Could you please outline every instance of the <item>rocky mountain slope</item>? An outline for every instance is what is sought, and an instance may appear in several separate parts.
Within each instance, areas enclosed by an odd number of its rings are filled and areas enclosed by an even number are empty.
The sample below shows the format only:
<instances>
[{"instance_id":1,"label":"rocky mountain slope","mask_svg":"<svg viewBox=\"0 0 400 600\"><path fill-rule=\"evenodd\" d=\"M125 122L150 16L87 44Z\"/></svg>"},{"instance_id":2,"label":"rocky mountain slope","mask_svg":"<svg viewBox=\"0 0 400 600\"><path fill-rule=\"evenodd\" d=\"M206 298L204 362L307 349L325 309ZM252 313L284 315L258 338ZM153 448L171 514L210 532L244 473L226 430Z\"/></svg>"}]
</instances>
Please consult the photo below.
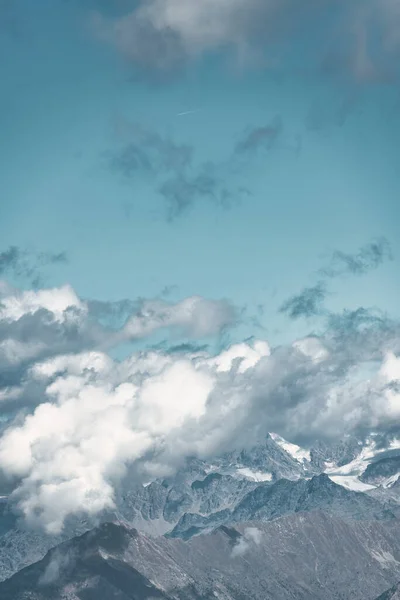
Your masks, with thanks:
<instances>
[{"instance_id":1,"label":"rocky mountain slope","mask_svg":"<svg viewBox=\"0 0 400 600\"><path fill-rule=\"evenodd\" d=\"M0 584L0 597L5 600L147 600L159 598L166 600L261 600L372 600L400 579L400 522L349 522L318 512L291 515L269 522L243 523L235 527L220 527L211 533L195 537L186 542L179 539L153 538L117 524L105 524L81 536L68 541L53 549L39 562L26 568Z\"/></svg>"},{"instance_id":2,"label":"rocky mountain slope","mask_svg":"<svg viewBox=\"0 0 400 600\"><path fill-rule=\"evenodd\" d=\"M358 520L383 520L396 518L396 513L382 503L360 492L354 492L334 483L327 475L322 474L309 480L290 481L282 479L273 484L263 484L251 491L231 510L227 509L204 516L194 513L185 513L169 535L173 537L181 537L186 539L204 530L210 530L222 524L232 524L247 521L267 521L287 514L317 510L322 510L332 515L336 514L342 518Z\"/></svg>"},{"instance_id":3,"label":"rocky mountain slope","mask_svg":"<svg viewBox=\"0 0 400 600\"><path fill-rule=\"evenodd\" d=\"M375 599L378 600L400 600L400 583L398 583L390 588L390 589L386 591L377 598Z\"/></svg>"},{"instance_id":4,"label":"rocky mountain slope","mask_svg":"<svg viewBox=\"0 0 400 600\"><path fill-rule=\"evenodd\" d=\"M0 503L0 580L9 577L18 570L42 558L51 547L93 528L100 522L117 520L153 536L169 533L186 538L202 530L208 530L223 524L231 524L255 520L269 520L289 513L322 509L327 512L351 519L383 519L396 517L400 510L400 480L394 481L384 488L377 474L380 455L373 440L363 445L358 441L350 438L334 445L319 444L310 452L288 442L275 434L269 434L263 442L252 447L227 453L208 461L191 458L171 477L152 481L145 485L131 483L136 479L128 477L117 491L115 511L102 514L95 520L86 518L69 519L62 536L49 536L41 532L28 531L13 513L14 505L5 498ZM371 468L375 483L363 483L362 477L370 478ZM355 493L352 488L359 489L359 485L366 486L366 493ZM322 475L324 470L330 474Z\"/></svg>"}]
</instances>

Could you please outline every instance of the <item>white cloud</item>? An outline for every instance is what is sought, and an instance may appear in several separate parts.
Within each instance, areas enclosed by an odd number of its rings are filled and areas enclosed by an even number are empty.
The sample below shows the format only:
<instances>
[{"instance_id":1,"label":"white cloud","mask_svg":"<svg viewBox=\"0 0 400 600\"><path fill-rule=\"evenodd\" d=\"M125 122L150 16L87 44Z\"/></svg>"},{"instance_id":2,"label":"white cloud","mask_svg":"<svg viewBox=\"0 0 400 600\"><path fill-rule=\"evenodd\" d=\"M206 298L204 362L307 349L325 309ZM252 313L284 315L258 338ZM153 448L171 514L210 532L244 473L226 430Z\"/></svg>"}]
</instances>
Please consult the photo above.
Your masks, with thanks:
<instances>
[{"instance_id":1,"label":"white cloud","mask_svg":"<svg viewBox=\"0 0 400 600\"><path fill-rule=\"evenodd\" d=\"M15 290L11 293L3 296L0 308L0 320L15 321L28 314L33 314L39 310L44 309L50 312L55 320L60 321L66 318L66 314L67 309L72 308L86 312L86 307L84 303L80 301L76 294L70 286L64 286L60 288L48 289L44 289L36 291L23 291Z\"/></svg>"},{"instance_id":2,"label":"white cloud","mask_svg":"<svg viewBox=\"0 0 400 600\"><path fill-rule=\"evenodd\" d=\"M135 463L145 479L167 474L186 455L208 456L277 430L289 440L296 435L308 436L349 432L362 428L385 426L398 422L399 413L393 410L393 398L385 392L387 373L397 376L392 355L385 359L381 372L372 380L354 380L350 372L333 375L335 364L331 356L322 362L305 360L302 354L291 348L271 352L266 342L258 341L252 343L236 345L216 357L195 354L179 355L156 352L138 352L122 363L115 362L103 352L92 352L55 357L34 366L27 377L44 385L43 402L19 424L9 426L0 441L0 466L4 472L21 480L14 496L29 523L44 526L51 534L60 531L67 516L83 511L92 514L113 506L114 488L124 476L127 466Z\"/></svg>"},{"instance_id":3,"label":"white cloud","mask_svg":"<svg viewBox=\"0 0 400 600\"><path fill-rule=\"evenodd\" d=\"M327 359L329 354L327 350L318 338L313 336L309 336L300 340L298 340L293 343L293 347L297 349L305 356L315 362L319 362Z\"/></svg>"},{"instance_id":4,"label":"white cloud","mask_svg":"<svg viewBox=\"0 0 400 600\"><path fill-rule=\"evenodd\" d=\"M152 0L142 5L138 12L138 16L142 19L150 21L155 28L159 31L170 29L177 32L189 51L193 52L215 47L225 44L239 44L243 41L243 28L246 21L246 15L250 14L255 9L261 7L262 3L258 0L156 0ZM264 4L272 3L264 0ZM242 19L237 18L241 15Z\"/></svg>"},{"instance_id":5,"label":"white cloud","mask_svg":"<svg viewBox=\"0 0 400 600\"><path fill-rule=\"evenodd\" d=\"M244 531L243 535L235 545L232 550L232 558L240 557L247 553L251 548L255 546L259 546L262 540L263 532L255 527L247 527Z\"/></svg>"},{"instance_id":6,"label":"white cloud","mask_svg":"<svg viewBox=\"0 0 400 600\"><path fill-rule=\"evenodd\" d=\"M233 345L226 350L222 352L217 356L209 361L211 365L215 365L217 371L222 372L230 371L236 363L239 373L243 373L250 368L255 366L261 358L266 357L270 355L270 349L268 343L264 341L257 341L251 346L245 343L237 344Z\"/></svg>"},{"instance_id":7,"label":"white cloud","mask_svg":"<svg viewBox=\"0 0 400 600\"><path fill-rule=\"evenodd\" d=\"M171 327L180 329L186 335L197 338L206 337L216 334L235 319L235 314L231 305L225 301L211 301L198 296L193 296L175 304L171 304L161 300L145 301L142 306L139 313L132 316L120 332L121 338L134 339L148 336L158 329Z\"/></svg>"},{"instance_id":8,"label":"white cloud","mask_svg":"<svg viewBox=\"0 0 400 600\"><path fill-rule=\"evenodd\" d=\"M131 12L113 19L96 13L93 18L93 25L97 35L115 46L125 57L145 70L168 71L181 66L188 60L206 53L228 48L234 51L241 65L256 60L264 67L278 66L297 54L296 49L302 49L304 66L312 68L328 67L331 72L351 74L358 81L387 79L389 74L395 72L390 62L397 58L400 48L399 37L400 12L397 0L367 0L350 4L347 0L329 0L317 3L309 0L300 3L295 0L141 0ZM380 31L380 39L376 40L376 31ZM370 51L373 38L375 51Z\"/></svg>"},{"instance_id":9,"label":"white cloud","mask_svg":"<svg viewBox=\"0 0 400 600\"><path fill-rule=\"evenodd\" d=\"M248 44L248 36L257 21L254 14L265 15L269 6L273 7L273 2L262 0L146 0L130 13L113 21L107 20L96 13L93 23L98 35L114 44L126 57L133 61L163 68L169 68L182 59L182 54L193 56L227 45L232 45L243 54Z\"/></svg>"},{"instance_id":10,"label":"white cloud","mask_svg":"<svg viewBox=\"0 0 400 600\"><path fill-rule=\"evenodd\" d=\"M60 531L68 515L83 512L94 514L113 506L115 488L130 466L147 481L155 476L167 475L188 455L206 457L236 447L242 447L261 439L267 432L276 431L286 439L294 441L372 430L385 432L398 424L400 414L397 382L400 376L400 358L386 351L391 340L396 350L397 329L390 337L378 335L373 321L370 339L364 330L358 346L337 328L331 337L307 337L288 346L272 349L264 339L235 344L214 356L204 352L185 352L138 351L122 362L115 361L104 351L104 347L147 336L162 328L192 337L205 337L218 333L235 320L235 311L227 301L210 301L196 295L174 304L158 300L142 301L118 331L94 322L89 303L79 298L70 286L25 293L4 285L0 289L2 300L0 308L0 372L5 382L0 390L0 401L10 414L22 406L26 412L21 412L13 422L3 422L0 443L0 469L20 481L14 497L29 523L43 526L51 533ZM367 370L362 366L381 354L384 358L380 369Z\"/></svg>"},{"instance_id":11,"label":"white cloud","mask_svg":"<svg viewBox=\"0 0 400 600\"><path fill-rule=\"evenodd\" d=\"M385 383L389 384L384 391L384 395L387 412L387 414L389 421L396 420L400 423L400 357L398 357L393 353L388 353L386 356L384 361L380 370L380 374Z\"/></svg>"},{"instance_id":12,"label":"white cloud","mask_svg":"<svg viewBox=\"0 0 400 600\"><path fill-rule=\"evenodd\" d=\"M105 350L124 343L143 339L162 329L168 330L175 335L193 338L206 338L217 334L235 322L236 314L234 307L225 300L212 301L198 296L186 298L176 303L171 303L161 300L143 300L135 305L132 303L130 316L122 326L118 329L106 325L91 312L92 304L80 298L70 286L64 286L59 288L23 291L2 284L0 291L0 372L5 371L8 378L14 374L10 370L11 366L20 377L17 366L26 365L52 355L78 352L82 350ZM104 311L107 318L107 302ZM109 310L111 315L113 308L111 303Z\"/></svg>"}]
</instances>

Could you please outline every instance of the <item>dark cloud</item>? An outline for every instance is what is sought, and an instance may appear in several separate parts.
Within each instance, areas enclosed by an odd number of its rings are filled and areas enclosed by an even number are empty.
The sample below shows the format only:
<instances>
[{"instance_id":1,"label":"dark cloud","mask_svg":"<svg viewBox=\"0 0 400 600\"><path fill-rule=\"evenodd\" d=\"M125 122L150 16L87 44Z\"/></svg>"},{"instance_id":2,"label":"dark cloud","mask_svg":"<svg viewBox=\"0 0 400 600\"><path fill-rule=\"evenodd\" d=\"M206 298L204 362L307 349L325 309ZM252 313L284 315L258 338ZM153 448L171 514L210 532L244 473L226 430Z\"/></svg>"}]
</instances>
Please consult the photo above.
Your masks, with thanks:
<instances>
[{"instance_id":1,"label":"dark cloud","mask_svg":"<svg viewBox=\"0 0 400 600\"><path fill-rule=\"evenodd\" d=\"M168 173L182 172L192 164L193 148L186 144L177 144L172 140L142 126L130 122L120 117L114 124L116 137L129 140L110 155L110 167L124 177L129 178L138 174L156 175Z\"/></svg>"},{"instance_id":2,"label":"dark cloud","mask_svg":"<svg viewBox=\"0 0 400 600\"><path fill-rule=\"evenodd\" d=\"M256 127L245 133L243 137L238 142L234 150L234 154L243 154L254 153L261 149L269 150L275 145L282 131L283 127L282 118L278 115L272 119L271 123L264 126Z\"/></svg>"},{"instance_id":3,"label":"dark cloud","mask_svg":"<svg viewBox=\"0 0 400 600\"><path fill-rule=\"evenodd\" d=\"M345 360L349 361L349 355L353 356L350 362L365 360L378 360L384 353L391 351L396 353L400 351L400 323L379 310L362 307L352 310L345 310L340 313L329 313L327 317L325 334L330 343Z\"/></svg>"},{"instance_id":4,"label":"dark cloud","mask_svg":"<svg viewBox=\"0 0 400 600\"><path fill-rule=\"evenodd\" d=\"M209 351L209 344L197 344L190 342L185 342L175 345L171 345L170 341L164 339L163 341L155 345L154 344L149 347L150 349L164 352L168 354L181 354L190 355L207 352Z\"/></svg>"},{"instance_id":5,"label":"dark cloud","mask_svg":"<svg viewBox=\"0 0 400 600\"><path fill-rule=\"evenodd\" d=\"M180 144L149 129L132 123L119 116L114 123L114 131L119 142L124 141L114 152L107 152L107 160L111 170L118 173L129 183L141 177L157 187L158 193L165 202L165 216L170 223L182 215L192 206L203 200L210 202L223 209L229 209L251 193L244 186L232 184L232 178L229 172L230 158L227 164L211 162L196 164L194 157L194 150L190 145ZM131 214L131 205L128 212L124 209L125 214Z\"/></svg>"},{"instance_id":6,"label":"dark cloud","mask_svg":"<svg viewBox=\"0 0 400 600\"><path fill-rule=\"evenodd\" d=\"M224 181L217 174L213 165L209 164L200 168L199 172L191 176L179 175L164 182L159 189L161 196L165 199L167 207L167 219L171 222L179 217L200 200L207 200L224 209L228 209L239 202L245 196L251 194L247 188L241 187L231 189L225 185Z\"/></svg>"},{"instance_id":7,"label":"dark cloud","mask_svg":"<svg viewBox=\"0 0 400 600\"><path fill-rule=\"evenodd\" d=\"M353 275L358 276L365 275L372 270L376 269L387 260L393 259L390 243L384 238L378 238L361 247L357 252L353 254L344 252L336 249L331 255L326 266L322 267L318 272L320 279L314 286L304 288L300 293L293 296L284 302L279 309L279 312L286 314L290 319L297 319L303 317L307 318L320 315L329 315L329 313L323 309L323 305L328 293L327 285L324 279L331 279L347 275ZM357 314L351 314L353 319L357 316L361 318L362 313Z\"/></svg>"},{"instance_id":8,"label":"dark cloud","mask_svg":"<svg viewBox=\"0 0 400 600\"><path fill-rule=\"evenodd\" d=\"M314 286L305 288L298 294L291 297L283 303L279 309L279 312L286 314L289 318L293 320L304 317L308 318L319 315L322 313L323 304L327 294L325 286L321 281Z\"/></svg>"},{"instance_id":9,"label":"dark cloud","mask_svg":"<svg viewBox=\"0 0 400 600\"><path fill-rule=\"evenodd\" d=\"M26 281L33 286L36 287L43 285L43 278L42 269L52 265L66 264L69 261L65 252L55 253L49 253L30 251L15 246L11 246L0 253L0 276L11 276Z\"/></svg>"},{"instance_id":10,"label":"dark cloud","mask_svg":"<svg viewBox=\"0 0 400 600\"><path fill-rule=\"evenodd\" d=\"M379 238L363 246L354 254L342 252L338 250L334 251L328 265L320 270L320 274L332 278L348 274L355 275L362 275L366 274L370 271L376 269L386 261L393 259L390 243L384 238Z\"/></svg>"}]
</instances>

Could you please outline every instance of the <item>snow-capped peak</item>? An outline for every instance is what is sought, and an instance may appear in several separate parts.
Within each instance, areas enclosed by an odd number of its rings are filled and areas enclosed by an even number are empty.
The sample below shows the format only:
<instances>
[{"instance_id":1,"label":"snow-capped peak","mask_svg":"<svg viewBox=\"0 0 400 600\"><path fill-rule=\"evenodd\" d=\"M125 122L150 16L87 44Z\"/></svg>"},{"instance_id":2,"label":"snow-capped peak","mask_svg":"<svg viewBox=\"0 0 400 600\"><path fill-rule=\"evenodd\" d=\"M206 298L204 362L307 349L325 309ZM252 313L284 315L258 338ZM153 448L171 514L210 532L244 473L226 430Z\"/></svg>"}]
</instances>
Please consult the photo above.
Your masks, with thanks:
<instances>
[{"instance_id":1,"label":"snow-capped peak","mask_svg":"<svg viewBox=\"0 0 400 600\"><path fill-rule=\"evenodd\" d=\"M291 456L296 460L301 463L312 460L311 459L309 451L304 449L297 445L287 441L276 433L270 433L271 438L284 450Z\"/></svg>"}]
</instances>

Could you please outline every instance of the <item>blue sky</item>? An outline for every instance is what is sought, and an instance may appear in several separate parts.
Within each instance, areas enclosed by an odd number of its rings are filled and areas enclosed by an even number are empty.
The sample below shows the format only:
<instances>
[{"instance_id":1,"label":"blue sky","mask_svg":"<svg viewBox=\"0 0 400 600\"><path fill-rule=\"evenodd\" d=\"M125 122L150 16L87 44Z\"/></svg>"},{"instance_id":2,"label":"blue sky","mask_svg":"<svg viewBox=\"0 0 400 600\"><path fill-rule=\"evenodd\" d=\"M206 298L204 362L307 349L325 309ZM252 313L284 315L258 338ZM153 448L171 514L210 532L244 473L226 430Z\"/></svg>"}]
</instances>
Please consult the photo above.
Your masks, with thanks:
<instances>
[{"instance_id":1,"label":"blue sky","mask_svg":"<svg viewBox=\"0 0 400 600\"><path fill-rule=\"evenodd\" d=\"M334 310L373 305L398 316L398 295L400 282L398 225L400 218L397 152L400 118L396 87L370 82L343 80L316 73L303 75L283 65L281 70L239 65L216 54L200 58L172 77L134 76L134 67L116 49L97 38L90 24L91 9L105 15L100 4L19 0L11 10L15 29L2 30L1 158L2 197L0 235L4 247L12 244L50 251L67 251L69 265L49 271L48 282L54 286L68 281L82 296L105 299L152 297L169 285L175 298L198 294L210 297L226 297L252 311L256 305L264 305L262 323L277 342L294 326L277 314L277 308L287 297L315 281L315 271L323 265L323 256L338 249L352 254L373 238L384 236L391 244L395 259L362 278L335 280L328 302ZM203 162L213 162L218 177L232 195L230 208L223 208L203 194L171 222L167 218L167 203L158 190L170 172L145 173L138 167L127 177L111 162L132 139L129 128L139 125L147 132L178 145L187 145L193 151L193 173ZM270 125L278 117L282 128L271 147L252 151L244 157L232 158L234 149L247 130ZM243 335L254 335L250 324Z\"/></svg>"},{"instance_id":2,"label":"blue sky","mask_svg":"<svg viewBox=\"0 0 400 600\"><path fill-rule=\"evenodd\" d=\"M128 463L135 463L144 480L169 473L186 455L205 457L262 439L270 430L308 447L317 439L380 434L383 445L399 438L400 406L400 269L400 181L398 165L400 131L399 62L400 14L392 0L303 0L34 0L0 0L0 495L5 475L18 490L16 501L27 520L58 533L67 515L112 507L114 490Z\"/></svg>"}]
</instances>

